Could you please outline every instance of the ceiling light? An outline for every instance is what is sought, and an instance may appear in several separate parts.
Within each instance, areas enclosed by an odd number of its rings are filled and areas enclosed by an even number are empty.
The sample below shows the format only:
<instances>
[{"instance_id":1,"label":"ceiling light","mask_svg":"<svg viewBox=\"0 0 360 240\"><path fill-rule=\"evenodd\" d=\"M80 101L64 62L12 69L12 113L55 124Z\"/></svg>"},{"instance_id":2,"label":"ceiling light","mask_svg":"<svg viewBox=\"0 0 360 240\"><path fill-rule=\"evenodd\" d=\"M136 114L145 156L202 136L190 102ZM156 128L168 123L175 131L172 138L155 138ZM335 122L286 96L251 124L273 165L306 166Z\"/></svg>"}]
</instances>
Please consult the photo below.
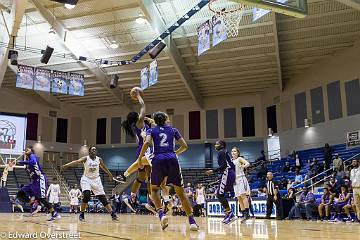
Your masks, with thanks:
<instances>
[{"instance_id":1,"label":"ceiling light","mask_svg":"<svg viewBox=\"0 0 360 240\"><path fill-rule=\"evenodd\" d=\"M76 5L70 4L65 3L64 5L65 7L66 8L70 10L75 8Z\"/></svg>"},{"instance_id":2,"label":"ceiling light","mask_svg":"<svg viewBox=\"0 0 360 240\"><path fill-rule=\"evenodd\" d=\"M117 49L119 46L119 44L114 40L115 41L111 41L110 45L108 46L113 49Z\"/></svg>"},{"instance_id":3,"label":"ceiling light","mask_svg":"<svg viewBox=\"0 0 360 240\"><path fill-rule=\"evenodd\" d=\"M141 16L140 16L136 19L136 23L138 24L142 24L146 23L146 19Z\"/></svg>"}]
</instances>

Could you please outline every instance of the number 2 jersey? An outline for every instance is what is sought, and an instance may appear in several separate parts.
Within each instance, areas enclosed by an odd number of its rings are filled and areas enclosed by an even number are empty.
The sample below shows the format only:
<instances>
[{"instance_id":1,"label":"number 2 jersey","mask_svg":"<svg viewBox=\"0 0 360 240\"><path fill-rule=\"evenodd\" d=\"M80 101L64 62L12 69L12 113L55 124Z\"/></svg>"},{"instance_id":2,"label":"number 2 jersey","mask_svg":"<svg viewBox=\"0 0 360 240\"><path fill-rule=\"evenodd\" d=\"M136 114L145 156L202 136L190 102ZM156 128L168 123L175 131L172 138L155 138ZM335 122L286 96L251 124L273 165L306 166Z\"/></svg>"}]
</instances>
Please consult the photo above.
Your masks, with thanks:
<instances>
[{"instance_id":1,"label":"number 2 jersey","mask_svg":"<svg viewBox=\"0 0 360 240\"><path fill-rule=\"evenodd\" d=\"M151 136L153 140L153 152L155 156L156 159L162 159L177 158L177 156L175 152L175 141L181 139L182 137L178 130L177 129L170 126L164 125L166 126L157 126L153 128L148 129L147 131L147 135Z\"/></svg>"}]
</instances>

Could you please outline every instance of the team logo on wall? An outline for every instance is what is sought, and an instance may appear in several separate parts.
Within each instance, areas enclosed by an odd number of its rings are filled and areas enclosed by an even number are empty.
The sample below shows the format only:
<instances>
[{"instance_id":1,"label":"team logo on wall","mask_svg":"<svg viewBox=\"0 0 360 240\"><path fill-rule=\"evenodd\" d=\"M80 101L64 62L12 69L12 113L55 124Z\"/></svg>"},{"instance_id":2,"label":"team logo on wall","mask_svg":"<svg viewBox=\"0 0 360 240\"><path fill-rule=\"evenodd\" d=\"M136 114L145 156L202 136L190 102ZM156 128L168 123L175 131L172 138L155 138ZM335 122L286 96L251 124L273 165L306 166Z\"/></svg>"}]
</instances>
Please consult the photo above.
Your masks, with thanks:
<instances>
[{"instance_id":1,"label":"team logo on wall","mask_svg":"<svg viewBox=\"0 0 360 240\"><path fill-rule=\"evenodd\" d=\"M16 134L16 126L12 122L5 120L0 120L0 148L7 149L11 149L15 148L16 144L15 136Z\"/></svg>"}]
</instances>

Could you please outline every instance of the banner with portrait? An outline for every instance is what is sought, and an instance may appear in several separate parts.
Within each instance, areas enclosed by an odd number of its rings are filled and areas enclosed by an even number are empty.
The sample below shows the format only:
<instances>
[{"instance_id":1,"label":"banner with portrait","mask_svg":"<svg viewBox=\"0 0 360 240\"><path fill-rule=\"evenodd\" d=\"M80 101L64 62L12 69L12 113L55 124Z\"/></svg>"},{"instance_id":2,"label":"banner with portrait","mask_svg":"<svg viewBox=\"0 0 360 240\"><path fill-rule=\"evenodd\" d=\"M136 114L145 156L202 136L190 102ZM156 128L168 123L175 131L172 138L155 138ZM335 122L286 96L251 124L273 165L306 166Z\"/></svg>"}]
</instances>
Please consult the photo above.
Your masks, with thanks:
<instances>
[{"instance_id":1,"label":"banner with portrait","mask_svg":"<svg viewBox=\"0 0 360 240\"><path fill-rule=\"evenodd\" d=\"M34 86L34 90L44 91L46 92L50 92L51 86L51 70L39 68L36 68L35 71Z\"/></svg>"},{"instance_id":2,"label":"banner with portrait","mask_svg":"<svg viewBox=\"0 0 360 240\"><path fill-rule=\"evenodd\" d=\"M23 65L18 65L18 69L16 81L16 87L20 88L29 89L33 89L34 79L34 67L27 66Z\"/></svg>"},{"instance_id":3,"label":"banner with portrait","mask_svg":"<svg viewBox=\"0 0 360 240\"><path fill-rule=\"evenodd\" d=\"M215 14L212 18L212 26L213 40L212 45L213 47L217 45L227 39L227 34L226 27L222 18L221 18L216 15Z\"/></svg>"},{"instance_id":4,"label":"banner with portrait","mask_svg":"<svg viewBox=\"0 0 360 240\"><path fill-rule=\"evenodd\" d=\"M155 85L158 81L158 65L157 60L154 60L154 61L150 63L150 72L149 83L149 87Z\"/></svg>"},{"instance_id":5,"label":"banner with portrait","mask_svg":"<svg viewBox=\"0 0 360 240\"><path fill-rule=\"evenodd\" d=\"M52 74L52 92L55 93L67 94L68 92L68 73L54 70Z\"/></svg>"},{"instance_id":6,"label":"banner with portrait","mask_svg":"<svg viewBox=\"0 0 360 240\"><path fill-rule=\"evenodd\" d=\"M209 20L208 20L198 27L198 57L206 51L210 49L210 24Z\"/></svg>"},{"instance_id":7,"label":"banner with portrait","mask_svg":"<svg viewBox=\"0 0 360 240\"><path fill-rule=\"evenodd\" d=\"M69 94L72 95L80 96L84 96L84 75L82 74L74 73L70 73L69 76Z\"/></svg>"}]
</instances>

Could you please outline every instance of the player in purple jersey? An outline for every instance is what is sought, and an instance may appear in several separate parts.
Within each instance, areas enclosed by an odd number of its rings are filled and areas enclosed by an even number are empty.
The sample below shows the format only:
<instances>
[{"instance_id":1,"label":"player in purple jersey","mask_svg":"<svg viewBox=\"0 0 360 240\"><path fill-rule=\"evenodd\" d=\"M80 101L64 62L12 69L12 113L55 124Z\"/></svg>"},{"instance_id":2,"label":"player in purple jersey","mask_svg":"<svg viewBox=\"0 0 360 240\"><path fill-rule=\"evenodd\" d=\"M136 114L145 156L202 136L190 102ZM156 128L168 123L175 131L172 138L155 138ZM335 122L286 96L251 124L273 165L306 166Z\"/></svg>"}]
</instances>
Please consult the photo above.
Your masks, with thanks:
<instances>
[{"instance_id":1,"label":"player in purple jersey","mask_svg":"<svg viewBox=\"0 0 360 240\"><path fill-rule=\"evenodd\" d=\"M130 112L127 116L126 120L122 122L122 127L127 135L132 137L136 137L138 145L137 147L135 159L137 159L139 155L141 149L143 145L147 130L155 123L151 118L146 118L146 106L144 101L139 92L137 92L137 98L141 106L140 113L134 112ZM138 191L142 183L150 176L151 168L151 151L149 150L146 155L142 159L141 165L144 167L140 168L137 162L135 162L125 171L123 175L117 176L117 179L123 182L126 182L126 178L138 170L138 175L131 189L132 197L134 197ZM146 124L145 120L148 122Z\"/></svg>"},{"instance_id":2,"label":"player in purple jersey","mask_svg":"<svg viewBox=\"0 0 360 240\"><path fill-rule=\"evenodd\" d=\"M146 106L144 101L139 92L137 92L137 98L141 106L140 113L135 112L131 112L127 115L127 119L123 121L122 126L126 134L133 137L136 137L138 144L136 152L136 160L139 155L145 139L147 130L156 125L153 119L146 117ZM153 155L150 147L145 153L141 160L140 164L136 161L125 171L123 175L116 176L116 178L123 182L126 182L126 178L131 174L138 171L138 175L131 188L131 198L135 201L136 195L141 185L145 180L149 180L150 176L151 168L151 163ZM160 188L164 191L162 192L165 204L166 206L170 200L169 193L169 189L164 185ZM150 186L148 184L149 194L150 194L151 190Z\"/></svg>"},{"instance_id":3,"label":"player in purple jersey","mask_svg":"<svg viewBox=\"0 0 360 240\"><path fill-rule=\"evenodd\" d=\"M206 171L206 175L211 175L215 173L220 173L221 175L220 185L216 191L216 195L225 211L225 216L222 223L229 224L235 220L236 220L236 217L230 208L228 201L225 196L225 192L234 192L233 186L235 182L235 166L233 162L230 154L226 148L226 142L222 140L218 140L215 144L215 148L218 152L218 163L219 167L214 170L210 170Z\"/></svg>"},{"instance_id":4,"label":"player in purple jersey","mask_svg":"<svg viewBox=\"0 0 360 240\"><path fill-rule=\"evenodd\" d=\"M17 194L17 198L23 202L30 203L31 199L33 196L48 209L51 214L51 219L50 217L49 221L57 220L55 219L60 218L60 215L55 211L53 207L46 198L46 193L48 185L47 178L42 169L37 156L36 156L32 147L27 147L25 151L25 161L19 161L18 164L27 166L25 168L29 175L31 182L20 189Z\"/></svg>"},{"instance_id":5,"label":"player in purple jersey","mask_svg":"<svg viewBox=\"0 0 360 240\"><path fill-rule=\"evenodd\" d=\"M151 195L160 218L162 229L165 229L168 225L168 219L162 208L160 193L160 186L166 182L173 185L176 193L179 197L182 203L184 209L189 219L190 226L190 230L197 231L198 227L193 216L193 210L183 188L183 180L178 159L178 155L186 151L189 147L177 129L167 125L168 117L164 112L157 112L152 115L157 126L148 130L147 132L147 136L137 161L140 163L143 156L151 143L153 143L154 155L152 162L151 183L152 195ZM180 148L175 151L175 144L176 140L180 144Z\"/></svg>"}]
</instances>

